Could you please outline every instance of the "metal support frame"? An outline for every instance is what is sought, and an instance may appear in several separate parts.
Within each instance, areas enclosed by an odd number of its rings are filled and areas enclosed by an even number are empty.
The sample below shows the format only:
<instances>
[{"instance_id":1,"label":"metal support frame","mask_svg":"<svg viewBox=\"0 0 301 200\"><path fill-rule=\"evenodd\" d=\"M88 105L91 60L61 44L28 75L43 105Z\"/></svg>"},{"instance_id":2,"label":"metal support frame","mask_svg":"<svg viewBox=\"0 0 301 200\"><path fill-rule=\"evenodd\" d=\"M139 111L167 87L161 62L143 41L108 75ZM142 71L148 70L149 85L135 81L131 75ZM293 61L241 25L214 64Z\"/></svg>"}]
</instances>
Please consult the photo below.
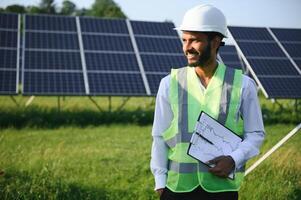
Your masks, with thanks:
<instances>
[{"instance_id":1,"label":"metal support frame","mask_svg":"<svg viewBox=\"0 0 301 200\"><path fill-rule=\"evenodd\" d=\"M87 95L90 94L89 82L88 80L87 69L85 56L84 52L84 48L83 44L81 28L80 24L80 20L78 16L75 18L76 20L77 31L78 37L80 51L81 61L82 66L83 74L85 89Z\"/></svg>"},{"instance_id":2,"label":"metal support frame","mask_svg":"<svg viewBox=\"0 0 301 200\"><path fill-rule=\"evenodd\" d=\"M121 111L122 109L130 99L130 97L125 97L124 99L123 97L123 101L122 104L115 110L117 111Z\"/></svg>"},{"instance_id":3,"label":"metal support frame","mask_svg":"<svg viewBox=\"0 0 301 200\"><path fill-rule=\"evenodd\" d=\"M111 112L112 110L112 105L111 96L108 96L109 103L108 106L108 111Z\"/></svg>"},{"instance_id":4,"label":"metal support frame","mask_svg":"<svg viewBox=\"0 0 301 200\"><path fill-rule=\"evenodd\" d=\"M25 105L25 107L27 107L31 104L35 97L36 96L31 96L27 101Z\"/></svg>"},{"instance_id":5,"label":"metal support frame","mask_svg":"<svg viewBox=\"0 0 301 200\"><path fill-rule=\"evenodd\" d=\"M62 111L61 110L60 96L58 96L58 102L57 100L58 106L58 112Z\"/></svg>"},{"instance_id":6,"label":"metal support frame","mask_svg":"<svg viewBox=\"0 0 301 200\"><path fill-rule=\"evenodd\" d=\"M251 172L261 163L267 158L275 151L280 147L290 138L295 134L301 129L301 124L300 122L297 126L284 137L275 145L267 152L258 160L251 166L245 171L245 176L246 176Z\"/></svg>"},{"instance_id":7,"label":"metal support frame","mask_svg":"<svg viewBox=\"0 0 301 200\"><path fill-rule=\"evenodd\" d=\"M100 112L103 112L104 111L97 103L91 96L88 96L90 100L97 108Z\"/></svg>"},{"instance_id":8,"label":"metal support frame","mask_svg":"<svg viewBox=\"0 0 301 200\"><path fill-rule=\"evenodd\" d=\"M18 108L20 105L14 97L15 96L10 95L10 97L12 100L17 106Z\"/></svg>"},{"instance_id":9,"label":"metal support frame","mask_svg":"<svg viewBox=\"0 0 301 200\"><path fill-rule=\"evenodd\" d=\"M136 57L140 71L141 76L144 84L147 95L151 95L151 91L150 88L145 72L143 65L143 63L140 55L139 52L138 46L136 40L134 36L134 33L129 19L127 19L126 22L127 26L130 36L131 41L133 46Z\"/></svg>"}]
</instances>

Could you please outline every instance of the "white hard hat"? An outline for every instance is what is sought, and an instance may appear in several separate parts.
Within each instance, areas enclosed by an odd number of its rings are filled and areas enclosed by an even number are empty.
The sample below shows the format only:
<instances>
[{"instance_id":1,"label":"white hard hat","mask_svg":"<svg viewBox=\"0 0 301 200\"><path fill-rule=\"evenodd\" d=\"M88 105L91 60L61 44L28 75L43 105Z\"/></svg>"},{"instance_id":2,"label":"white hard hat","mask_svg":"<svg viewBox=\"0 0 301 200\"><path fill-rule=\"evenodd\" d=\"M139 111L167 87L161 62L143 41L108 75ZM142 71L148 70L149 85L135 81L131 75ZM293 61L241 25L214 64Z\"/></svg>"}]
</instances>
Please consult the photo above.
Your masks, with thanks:
<instances>
[{"instance_id":1,"label":"white hard hat","mask_svg":"<svg viewBox=\"0 0 301 200\"><path fill-rule=\"evenodd\" d=\"M176 30L187 31L209 32L217 32L221 34L225 37L227 37L227 26L226 19L224 15L220 10L215 7L211 5L205 4L201 4L187 11L184 16L182 23L179 27L175 28Z\"/></svg>"}]
</instances>

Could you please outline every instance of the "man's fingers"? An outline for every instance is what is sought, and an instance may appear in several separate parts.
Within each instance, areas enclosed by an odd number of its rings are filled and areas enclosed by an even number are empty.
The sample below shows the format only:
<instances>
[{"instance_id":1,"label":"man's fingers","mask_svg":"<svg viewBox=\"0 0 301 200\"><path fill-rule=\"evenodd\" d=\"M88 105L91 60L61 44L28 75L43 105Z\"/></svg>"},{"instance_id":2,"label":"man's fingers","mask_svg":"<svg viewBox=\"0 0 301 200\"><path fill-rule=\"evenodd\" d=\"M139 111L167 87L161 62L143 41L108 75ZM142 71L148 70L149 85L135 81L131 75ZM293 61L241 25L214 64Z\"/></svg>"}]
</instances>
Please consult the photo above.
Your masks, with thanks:
<instances>
[{"instance_id":1,"label":"man's fingers","mask_svg":"<svg viewBox=\"0 0 301 200\"><path fill-rule=\"evenodd\" d=\"M207 163L211 164L215 164L220 161L223 157L224 156L221 156L217 157L213 159L208 161Z\"/></svg>"}]
</instances>

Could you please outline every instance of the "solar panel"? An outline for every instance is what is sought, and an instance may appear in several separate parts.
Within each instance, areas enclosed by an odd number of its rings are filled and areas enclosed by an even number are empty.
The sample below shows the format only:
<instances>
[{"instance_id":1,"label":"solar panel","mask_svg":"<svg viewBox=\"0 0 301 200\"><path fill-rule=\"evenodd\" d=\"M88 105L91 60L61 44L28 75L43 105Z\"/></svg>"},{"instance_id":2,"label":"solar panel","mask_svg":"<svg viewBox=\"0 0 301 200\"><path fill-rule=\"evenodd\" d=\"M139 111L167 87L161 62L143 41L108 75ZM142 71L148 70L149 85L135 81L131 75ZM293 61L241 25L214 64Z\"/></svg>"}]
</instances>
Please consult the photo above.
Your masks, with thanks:
<instances>
[{"instance_id":1,"label":"solar panel","mask_svg":"<svg viewBox=\"0 0 301 200\"><path fill-rule=\"evenodd\" d=\"M252 67L254 71L257 75L282 75L284 76L289 75L294 75L298 74L298 72L294 67L291 62L287 59L267 59L269 58L263 59L253 59L249 58L248 60Z\"/></svg>"},{"instance_id":2,"label":"solar panel","mask_svg":"<svg viewBox=\"0 0 301 200\"><path fill-rule=\"evenodd\" d=\"M25 74L26 79L24 79L24 94L39 95L80 95L80 94L84 95L85 93L84 81L83 78L82 73L68 72L69 73L57 72L50 72L48 73L44 71L40 72L34 72L30 71L30 72L26 71Z\"/></svg>"},{"instance_id":3,"label":"solar panel","mask_svg":"<svg viewBox=\"0 0 301 200\"><path fill-rule=\"evenodd\" d=\"M49 49L79 49L78 38L77 33L59 33L31 32L27 31L26 34L25 43L25 47L28 48Z\"/></svg>"},{"instance_id":4,"label":"solar panel","mask_svg":"<svg viewBox=\"0 0 301 200\"><path fill-rule=\"evenodd\" d=\"M14 30L18 29L18 16L17 14L9 13L0 13L0 28L3 29L9 29Z\"/></svg>"},{"instance_id":5,"label":"solar panel","mask_svg":"<svg viewBox=\"0 0 301 200\"><path fill-rule=\"evenodd\" d=\"M15 94L16 92L16 71L0 70L0 94Z\"/></svg>"},{"instance_id":6,"label":"solar panel","mask_svg":"<svg viewBox=\"0 0 301 200\"><path fill-rule=\"evenodd\" d=\"M76 32L76 24L74 18L75 17L66 16L46 15L38 15L40 16L32 15L27 15L26 18L26 29L29 30L51 31L69 31Z\"/></svg>"},{"instance_id":7,"label":"solar panel","mask_svg":"<svg viewBox=\"0 0 301 200\"><path fill-rule=\"evenodd\" d=\"M80 53L78 52L56 52L48 51L50 52L44 51L27 51L25 56L25 66L30 67L30 69L51 70L82 70L81 62L80 57Z\"/></svg>"},{"instance_id":8,"label":"solar panel","mask_svg":"<svg viewBox=\"0 0 301 200\"><path fill-rule=\"evenodd\" d=\"M229 67L237 69L242 69L242 63L238 56L235 46L231 45L227 45L225 46L221 46L219 49L219 55L221 59L222 62L228 67Z\"/></svg>"},{"instance_id":9,"label":"solar panel","mask_svg":"<svg viewBox=\"0 0 301 200\"><path fill-rule=\"evenodd\" d=\"M132 52L134 51L132 45L131 40L129 35L127 36L121 36L101 35L87 35L83 32L83 39L84 49L87 50L94 50L113 51L127 51Z\"/></svg>"},{"instance_id":10,"label":"solar panel","mask_svg":"<svg viewBox=\"0 0 301 200\"><path fill-rule=\"evenodd\" d=\"M170 53L176 53L181 54L182 52L182 46L180 41L179 38L156 38L140 37L136 37L136 39L138 46L140 52L151 52Z\"/></svg>"},{"instance_id":11,"label":"solar panel","mask_svg":"<svg viewBox=\"0 0 301 200\"><path fill-rule=\"evenodd\" d=\"M171 36L178 37L177 32L173 30L174 26L175 25L171 22L151 22L135 21L131 21L131 24L133 29L133 33L136 35L148 35L167 36Z\"/></svg>"},{"instance_id":12,"label":"solar panel","mask_svg":"<svg viewBox=\"0 0 301 200\"><path fill-rule=\"evenodd\" d=\"M239 50L245 62L252 73L252 75L262 89L266 97L271 98L301 98L301 74L299 58L300 58L300 42L293 42L300 37L300 31L289 29L274 29L266 28L244 27L228 27L235 41L236 46Z\"/></svg>"},{"instance_id":13,"label":"solar panel","mask_svg":"<svg viewBox=\"0 0 301 200\"><path fill-rule=\"evenodd\" d=\"M170 72L171 70L171 68L178 68L187 65L187 61L185 59L184 60L182 55L156 55L148 54L150 55L144 54L142 54L141 57L143 61L145 71L150 72L160 72L164 74L166 74Z\"/></svg>"},{"instance_id":14,"label":"solar panel","mask_svg":"<svg viewBox=\"0 0 301 200\"><path fill-rule=\"evenodd\" d=\"M301 43L296 44L292 43L293 44L289 43L284 43L283 45L284 47L291 57L296 58L296 57L301 58Z\"/></svg>"},{"instance_id":15,"label":"solar panel","mask_svg":"<svg viewBox=\"0 0 301 200\"><path fill-rule=\"evenodd\" d=\"M174 25L170 22L151 22L133 21L121 19L102 19L90 17L75 17L40 15L25 15L24 20L24 47L25 45L23 60L23 94L28 95L118 95L126 96L137 95L155 95L161 78L170 72L171 67L177 68L186 65L186 60L183 55L181 42L176 31L173 30Z\"/></svg>"},{"instance_id":16,"label":"solar panel","mask_svg":"<svg viewBox=\"0 0 301 200\"><path fill-rule=\"evenodd\" d=\"M297 65L300 70L301 70L301 58L297 58L299 59L294 59L294 61Z\"/></svg>"},{"instance_id":17,"label":"solar panel","mask_svg":"<svg viewBox=\"0 0 301 200\"><path fill-rule=\"evenodd\" d=\"M301 91L300 82L301 84L301 79L300 75L295 77L264 77L260 78L260 80L264 88L267 88L269 92L269 95L273 97L274 98L300 98Z\"/></svg>"},{"instance_id":18,"label":"solar panel","mask_svg":"<svg viewBox=\"0 0 301 200\"><path fill-rule=\"evenodd\" d=\"M121 19L103 19L88 17L81 17L80 19L81 31L84 33L112 33L129 34L128 31L128 29L125 20Z\"/></svg>"},{"instance_id":19,"label":"solar panel","mask_svg":"<svg viewBox=\"0 0 301 200\"><path fill-rule=\"evenodd\" d=\"M296 64L299 70L300 73L301 71L301 52L300 54L301 48L301 29L297 29L271 28L271 30L275 36L280 42L281 43L292 58L293 60Z\"/></svg>"},{"instance_id":20,"label":"solar panel","mask_svg":"<svg viewBox=\"0 0 301 200\"><path fill-rule=\"evenodd\" d=\"M177 31L173 30L174 24L170 22L151 22L131 21L133 29L133 33L137 42L137 48L139 49L141 60L143 64L147 80L148 80L150 91L152 95L156 95L161 78L168 74L172 68L177 68L182 67L187 65L187 61L182 51L182 44L179 38Z\"/></svg>"},{"instance_id":21,"label":"solar panel","mask_svg":"<svg viewBox=\"0 0 301 200\"><path fill-rule=\"evenodd\" d=\"M147 76L148 81L149 79L151 93L154 94L156 94L158 90L161 79L169 73L162 73L156 74L148 73Z\"/></svg>"},{"instance_id":22,"label":"solar panel","mask_svg":"<svg viewBox=\"0 0 301 200\"><path fill-rule=\"evenodd\" d=\"M272 32L274 33L278 40L283 42L292 41L296 42L297 41L301 42L301 29L291 29L275 28L271 28Z\"/></svg>"},{"instance_id":23,"label":"solar panel","mask_svg":"<svg viewBox=\"0 0 301 200\"><path fill-rule=\"evenodd\" d=\"M146 95L144 84L131 37L127 25L126 20L118 19L100 19L89 17L82 17L80 20L86 63L87 67L87 71L91 95L120 95L124 96L129 95Z\"/></svg>"},{"instance_id":24,"label":"solar panel","mask_svg":"<svg viewBox=\"0 0 301 200\"><path fill-rule=\"evenodd\" d=\"M23 57L23 95L82 95L86 94L84 76L80 51L80 47L75 17L43 15L25 15L24 18L25 25L24 29L25 33L24 43L25 45Z\"/></svg>"},{"instance_id":25,"label":"solar panel","mask_svg":"<svg viewBox=\"0 0 301 200\"><path fill-rule=\"evenodd\" d=\"M133 74L131 73L88 73L90 84L90 91L92 95L110 95L108 96L115 95L125 96L132 95L130 96L135 95L141 96L146 94L145 88L143 84L136 84L139 83L143 83L140 73Z\"/></svg>"},{"instance_id":26,"label":"solar panel","mask_svg":"<svg viewBox=\"0 0 301 200\"><path fill-rule=\"evenodd\" d=\"M270 43L264 43L256 42L252 41L244 42L237 41L237 42L239 46L246 56L250 56L267 57L286 57L284 53L281 49L276 42Z\"/></svg>"},{"instance_id":27,"label":"solar panel","mask_svg":"<svg viewBox=\"0 0 301 200\"><path fill-rule=\"evenodd\" d=\"M19 18L17 14L0 13L0 71L0 94L9 94L13 95L17 94L18 90L18 84L19 68L18 64L19 54L19 36L18 32L19 26Z\"/></svg>"},{"instance_id":28,"label":"solar panel","mask_svg":"<svg viewBox=\"0 0 301 200\"><path fill-rule=\"evenodd\" d=\"M102 70L109 71L114 71L112 70L121 71L134 71L138 72L139 68L136 57L134 53L118 53L120 54L114 53L116 54L108 53L98 53L92 52L88 53L88 51L85 55L87 67L87 70L95 71L104 71Z\"/></svg>"}]
</instances>

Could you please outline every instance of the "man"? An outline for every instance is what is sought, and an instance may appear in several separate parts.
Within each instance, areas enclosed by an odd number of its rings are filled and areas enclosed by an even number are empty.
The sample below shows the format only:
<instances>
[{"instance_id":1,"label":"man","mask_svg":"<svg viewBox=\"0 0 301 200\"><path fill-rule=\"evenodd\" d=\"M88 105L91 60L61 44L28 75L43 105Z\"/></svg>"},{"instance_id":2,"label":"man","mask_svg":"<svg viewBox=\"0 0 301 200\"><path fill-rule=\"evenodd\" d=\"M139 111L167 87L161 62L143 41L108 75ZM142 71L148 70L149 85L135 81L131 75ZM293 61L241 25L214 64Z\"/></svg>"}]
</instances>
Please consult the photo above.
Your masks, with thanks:
<instances>
[{"instance_id":1,"label":"man","mask_svg":"<svg viewBox=\"0 0 301 200\"><path fill-rule=\"evenodd\" d=\"M155 179L155 188L161 199L170 200L179 199L183 200L206 199L228 199L238 199L238 191L244 175L244 166L247 160L259 153L259 148L264 138L264 131L261 113L258 101L256 86L253 80L242 74L242 70L235 70L217 62L216 58L219 47L222 43L222 39L227 36L227 29L226 20L221 11L210 5L199 5L187 11L183 19L181 26L177 29L182 31L183 50L188 62L188 67L172 70L170 75L164 77L161 81L156 99L155 115L152 133L153 139L151 165L151 169ZM186 154L190 139L198 117L202 110L242 137L243 141L236 150L229 155L221 156L209 161L214 167L210 168ZM231 172L235 172L234 181L227 177Z\"/></svg>"}]
</instances>

